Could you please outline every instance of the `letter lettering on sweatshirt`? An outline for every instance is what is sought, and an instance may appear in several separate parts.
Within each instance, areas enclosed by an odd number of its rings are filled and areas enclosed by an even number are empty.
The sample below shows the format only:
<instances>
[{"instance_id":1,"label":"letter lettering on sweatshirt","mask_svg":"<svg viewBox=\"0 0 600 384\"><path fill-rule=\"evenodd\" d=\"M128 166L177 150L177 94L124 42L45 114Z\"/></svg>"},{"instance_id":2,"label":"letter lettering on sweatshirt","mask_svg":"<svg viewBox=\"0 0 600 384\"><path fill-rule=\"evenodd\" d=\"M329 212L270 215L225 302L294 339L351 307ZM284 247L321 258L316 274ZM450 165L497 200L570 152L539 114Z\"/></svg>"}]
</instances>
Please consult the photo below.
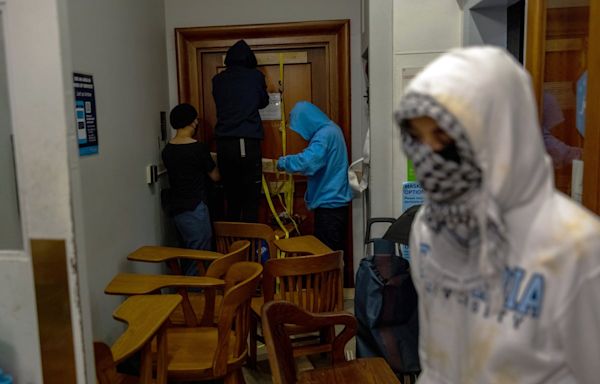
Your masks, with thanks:
<instances>
[{"instance_id":1,"label":"letter lettering on sweatshirt","mask_svg":"<svg viewBox=\"0 0 600 384\"><path fill-rule=\"evenodd\" d=\"M535 273L530 279L520 301L519 302L517 310L520 314L525 315L531 313L532 317L536 319L540 315L542 308L544 293L544 288L545 282L543 276L537 273Z\"/></svg>"},{"instance_id":2,"label":"letter lettering on sweatshirt","mask_svg":"<svg viewBox=\"0 0 600 384\"><path fill-rule=\"evenodd\" d=\"M525 275L525 272L522 268L516 267L511 270L507 270L505 285L505 308L512 310L517 310L517 296L519 292L522 281Z\"/></svg>"}]
</instances>

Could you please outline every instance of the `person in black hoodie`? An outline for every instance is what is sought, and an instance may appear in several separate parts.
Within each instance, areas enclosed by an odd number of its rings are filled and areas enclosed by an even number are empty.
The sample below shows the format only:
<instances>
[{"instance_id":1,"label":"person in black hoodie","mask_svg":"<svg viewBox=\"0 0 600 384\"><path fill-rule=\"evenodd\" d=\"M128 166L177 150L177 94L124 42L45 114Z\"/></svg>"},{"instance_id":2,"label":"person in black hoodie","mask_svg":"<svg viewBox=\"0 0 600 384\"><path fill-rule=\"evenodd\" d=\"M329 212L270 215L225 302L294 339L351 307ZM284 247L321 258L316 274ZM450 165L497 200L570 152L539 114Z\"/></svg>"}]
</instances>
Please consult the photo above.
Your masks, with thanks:
<instances>
[{"instance_id":1,"label":"person in black hoodie","mask_svg":"<svg viewBox=\"0 0 600 384\"><path fill-rule=\"evenodd\" d=\"M267 106L269 102L264 75L256 69L257 63L255 55L243 39L230 46L225 59L226 70L214 76L212 80L214 97L217 113L217 122L215 128L215 135L217 139L217 159L222 178L227 206L227 219L233 221L258 222L258 207L261 187L262 167L261 141L264 135L262 123L258 110Z\"/></svg>"}]
</instances>

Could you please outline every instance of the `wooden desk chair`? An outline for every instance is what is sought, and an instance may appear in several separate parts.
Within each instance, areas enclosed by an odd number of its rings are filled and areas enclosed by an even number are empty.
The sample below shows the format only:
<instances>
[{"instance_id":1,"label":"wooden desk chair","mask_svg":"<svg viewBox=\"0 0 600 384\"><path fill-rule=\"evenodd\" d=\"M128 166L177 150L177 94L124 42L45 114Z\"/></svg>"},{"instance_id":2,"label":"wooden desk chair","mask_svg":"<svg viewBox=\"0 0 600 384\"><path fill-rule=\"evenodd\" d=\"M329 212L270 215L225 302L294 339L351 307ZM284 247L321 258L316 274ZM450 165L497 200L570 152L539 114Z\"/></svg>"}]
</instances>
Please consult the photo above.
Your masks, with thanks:
<instances>
[{"instance_id":1,"label":"wooden desk chair","mask_svg":"<svg viewBox=\"0 0 600 384\"><path fill-rule=\"evenodd\" d=\"M201 293L189 292L188 295L194 313L198 316L201 314L200 325L210 325L218 323L218 316L223 297L222 290L208 289ZM217 279L224 279L229 268L234 264L238 262L247 261L250 247L250 241L246 240L241 240L233 242L229 247L229 252L221 257L213 261L208 267L204 276ZM186 323L182 305L172 313L171 320L172 324L184 324Z\"/></svg>"},{"instance_id":2,"label":"wooden desk chair","mask_svg":"<svg viewBox=\"0 0 600 384\"><path fill-rule=\"evenodd\" d=\"M270 258L276 258L276 250L273 244L275 237L275 233L272 228L265 224L255 223L229 222L215 221L213 225L216 242L217 251L222 252L230 246L234 242L240 240L249 240L251 244L249 252L249 261L253 261L260 262L262 242L266 242Z\"/></svg>"},{"instance_id":3,"label":"wooden desk chair","mask_svg":"<svg viewBox=\"0 0 600 384\"><path fill-rule=\"evenodd\" d=\"M226 285L218 325L211 327L183 328L169 328L167 332L168 336L168 378L176 380L211 380L223 378L226 384L237 383L243 383L241 368L247 357L247 342L250 318L250 304L251 298L258 285L263 268L259 263L251 262L239 262L230 267L225 277Z\"/></svg>"},{"instance_id":4,"label":"wooden desk chair","mask_svg":"<svg viewBox=\"0 0 600 384\"><path fill-rule=\"evenodd\" d=\"M154 275L136 274L120 273L112 279L105 289L105 294L122 295L142 295L156 293L165 288L177 288L182 298L181 305L182 305L186 326L193 327L198 325L198 321L190 302L187 289L191 287L196 288L201 288L206 290L222 288L226 285L226 281L209 277L170 275Z\"/></svg>"},{"instance_id":5,"label":"wooden desk chair","mask_svg":"<svg viewBox=\"0 0 600 384\"><path fill-rule=\"evenodd\" d=\"M181 275L179 259L184 258L197 261L211 262L209 266L203 274L204 276L222 279L230 266L237 262L247 260L250 242L246 240L233 242L228 248L228 253L224 254L210 251L156 246L148 246L140 247L129 255L128 259L132 261L158 263L156 262L166 262L173 273L177 275ZM171 320L172 324L193 326L197 325L192 318L192 313L201 314L200 325L211 325L215 320L215 313L219 313L216 309L220 304L221 295L217 295L215 289L210 289L202 293L189 292L180 307L172 313ZM204 268L198 268L199 273Z\"/></svg>"},{"instance_id":6,"label":"wooden desk chair","mask_svg":"<svg viewBox=\"0 0 600 384\"><path fill-rule=\"evenodd\" d=\"M400 382L383 358L368 358L346 361L344 355L344 348L347 342L357 333L357 321L351 314L342 312L314 314L306 311L294 304L284 301L273 301L265 305L262 312L263 316L264 332L274 384L292 384L301 383L320 384L356 383L373 384L392 384ZM327 348L332 351L332 366L303 372L298 375L294 358L296 349L292 344L290 326L298 326L315 331L323 328L330 329L337 325L343 325L344 329L328 343Z\"/></svg>"},{"instance_id":7,"label":"wooden desk chair","mask_svg":"<svg viewBox=\"0 0 600 384\"><path fill-rule=\"evenodd\" d=\"M250 345L249 358L252 365L256 364L257 351L258 325L261 321L262 310L263 304L275 300L285 300L295 303L307 311L317 313L322 312L341 311L343 307L343 255L341 251L337 251L326 254L292 257L267 260L264 266L263 281L263 296L252 298L252 318L250 334ZM304 355L327 351L313 349L311 344L295 351L299 355ZM299 329L297 333L306 333Z\"/></svg>"},{"instance_id":8,"label":"wooden desk chair","mask_svg":"<svg viewBox=\"0 0 600 384\"><path fill-rule=\"evenodd\" d=\"M127 330L117 339L112 348L101 342L94 342L95 361L98 384L137 383L152 383L152 369L153 365L151 347L152 339L157 338L157 384L166 384L167 373L166 322L169 316L182 300L179 295L148 295L130 297L117 308L113 314L115 318L128 324ZM115 366L141 349L142 352L140 378L118 374Z\"/></svg>"}]
</instances>

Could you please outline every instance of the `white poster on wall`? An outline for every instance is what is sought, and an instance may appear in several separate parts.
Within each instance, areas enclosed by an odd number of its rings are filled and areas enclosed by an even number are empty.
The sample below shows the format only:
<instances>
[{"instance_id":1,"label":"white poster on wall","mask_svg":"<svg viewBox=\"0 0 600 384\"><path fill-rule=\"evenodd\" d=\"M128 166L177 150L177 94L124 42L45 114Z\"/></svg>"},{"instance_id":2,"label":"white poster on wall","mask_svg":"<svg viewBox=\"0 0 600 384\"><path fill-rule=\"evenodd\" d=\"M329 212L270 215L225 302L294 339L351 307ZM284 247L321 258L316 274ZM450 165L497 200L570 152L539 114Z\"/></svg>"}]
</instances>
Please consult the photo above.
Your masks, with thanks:
<instances>
[{"instance_id":1,"label":"white poster on wall","mask_svg":"<svg viewBox=\"0 0 600 384\"><path fill-rule=\"evenodd\" d=\"M262 121L271 120L281 120L281 93L269 93L269 104L264 108L259 111L260 116Z\"/></svg>"}]
</instances>

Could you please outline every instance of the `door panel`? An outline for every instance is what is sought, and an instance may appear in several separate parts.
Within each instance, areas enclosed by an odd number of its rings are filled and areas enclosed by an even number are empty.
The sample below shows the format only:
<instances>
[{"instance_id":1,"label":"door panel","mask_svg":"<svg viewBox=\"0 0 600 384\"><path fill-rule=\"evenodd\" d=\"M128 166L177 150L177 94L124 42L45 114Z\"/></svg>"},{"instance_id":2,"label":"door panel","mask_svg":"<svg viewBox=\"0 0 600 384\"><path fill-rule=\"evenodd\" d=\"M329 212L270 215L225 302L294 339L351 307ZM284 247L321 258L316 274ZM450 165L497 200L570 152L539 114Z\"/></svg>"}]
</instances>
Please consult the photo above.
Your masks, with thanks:
<instances>
[{"instance_id":1,"label":"door panel","mask_svg":"<svg viewBox=\"0 0 600 384\"><path fill-rule=\"evenodd\" d=\"M212 94L212 77L224 68L224 57L228 48L238 40L243 39L250 45L257 56L258 68L265 74L268 92L279 92L279 59L282 52L284 61L284 85L283 96L287 123L286 138L287 154L298 153L308 145L301 137L289 129L289 113L297 101L304 100L310 101L319 107L342 129L348 150L351 146L350 133L349 20L223 27L187 28L176 29L178 68L179 102L189 102L197 107L201 124L197 136L215 151L214 128L216 121L216 111ZM264 158L276 160L282 153L280 120L263 121L265 136L262 146ZM295 176L294 211L307 217L301 226L302 234L313 234L313 219L302 198L306 189L306 178ZM347 286L353 286L352 241L350 237L346 243L345 262L345 280ZM259 220L272 225L272 217L264 200L259 215ZM267 178L273 181L278 175L266 173ZM279 207L278 198L274 197L275 206ZM349 212L349 222L351 228L351 216Z\"/></svg>"},{"instance_id":2,"label":"door panel","mask_svg":"<svg viewBox=\"0 0 600 384\"><path fill-rule=\"evenodd\" d=\"M580 160L584 141L576 127L576 83L587 68L586 56L587 50L589 15L589 7L580 7L564 7L547 9L546 24L545 58L544 68L543 89L547 98L549 94L556 100L560 111L550 111L548 105L542 105L542 121L550 120L543 114L562 114L563 121L551 128L551 135L561 142L556 142L555 148L548 148L550 154L553 159L555 174L555 184L558 189L571 196L572 160L576 159Z\"/></svg>"}]
</instances>

